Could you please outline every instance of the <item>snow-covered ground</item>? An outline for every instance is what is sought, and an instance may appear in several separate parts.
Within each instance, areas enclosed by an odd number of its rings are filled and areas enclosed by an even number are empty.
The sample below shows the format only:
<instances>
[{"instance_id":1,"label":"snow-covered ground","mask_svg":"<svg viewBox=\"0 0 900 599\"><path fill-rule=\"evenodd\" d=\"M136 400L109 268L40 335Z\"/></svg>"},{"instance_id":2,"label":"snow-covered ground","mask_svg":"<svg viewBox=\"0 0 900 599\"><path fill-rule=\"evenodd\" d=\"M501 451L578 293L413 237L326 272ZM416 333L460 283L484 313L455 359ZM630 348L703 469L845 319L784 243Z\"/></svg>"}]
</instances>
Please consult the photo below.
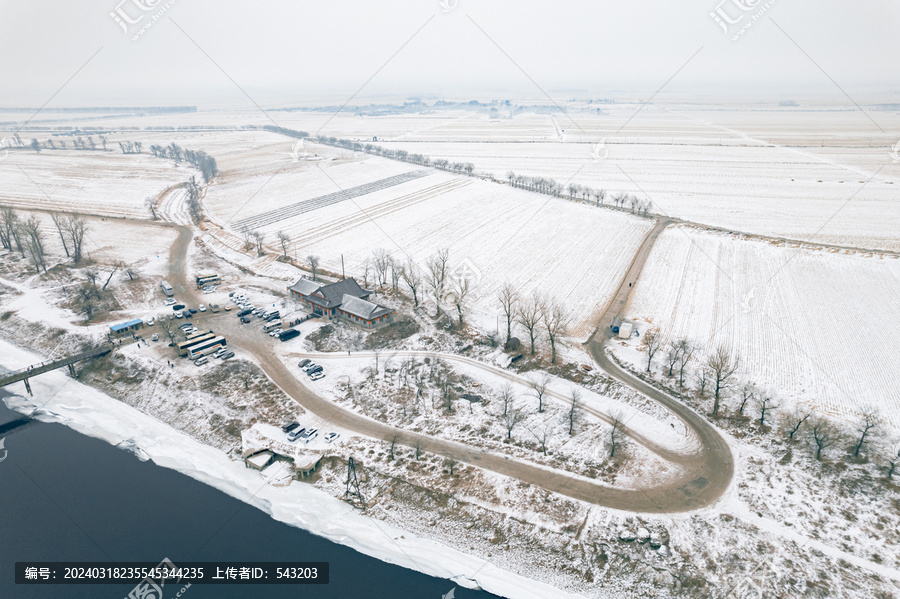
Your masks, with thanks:
<instances>
[{"instance_id":1,"label":"snow-covered ground","mask_svg":"<svg viewBox=\"0 0 900 599\"><path fill-rule=\"evenodd\" d=\"M136 447L157 465L174 469L265 511L280 521L304 529L382 560L439 577L450 579L462 586L472 587L473 583L490 592L512 598L575 597L549 586L505 571L485 561L361 515L350 506L308 485L294 484L287 487L260 486L259 473L228 457L222 452L202 444L158 421L98 391L70 379L61 370L33 378L31 382L36 397L54 397L32 415L32 411L42 404L33 398L17 393L3 399L8 407L42 420L62 423L84 434L104 440L114 445L123 444ZM42 360L0 340L0 363L11 371Z\"/></svg>"},{"instance_id":2,"label":"snow-covered ground","mask_svg":"<svg viewBox=\"0 0 900 599\"><path fill-rule=\"evenodd\" d=\"M792 397L833 416L849 420L864 406L877 405L893 426L900 427L900 371L890 366L900 360L900 347L895 340L900 336L900 259L891 256L791 248L683 227L666 229L651 252L626 316L659 327L665 342L684 336L695 341L708 353L721 344L740 357L740 376L762 388L770 387L780 396ZM637 362L645 358L627 353Z\"/></svg>"}]
</instances>

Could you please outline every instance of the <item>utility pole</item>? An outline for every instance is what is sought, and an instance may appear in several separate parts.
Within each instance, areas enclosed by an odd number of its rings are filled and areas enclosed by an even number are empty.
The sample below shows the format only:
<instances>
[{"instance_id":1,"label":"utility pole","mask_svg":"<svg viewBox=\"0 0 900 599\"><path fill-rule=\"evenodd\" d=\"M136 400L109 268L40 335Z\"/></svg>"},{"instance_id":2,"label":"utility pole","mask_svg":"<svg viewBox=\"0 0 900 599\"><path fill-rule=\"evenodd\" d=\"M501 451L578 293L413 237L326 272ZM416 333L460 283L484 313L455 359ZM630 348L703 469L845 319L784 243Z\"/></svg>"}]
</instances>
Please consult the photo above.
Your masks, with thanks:
<instances>
[{"instance_id":1,"label":"utility pole","mask_svg":"<svg viewBox=\"0 0 900 599\"><path fill-rule=\"evenodd\" d=\"M347 278L345 277L344 264L344 259L343 254L341 254L342 272L342 279Z\"/></svg>"}]
</instances>

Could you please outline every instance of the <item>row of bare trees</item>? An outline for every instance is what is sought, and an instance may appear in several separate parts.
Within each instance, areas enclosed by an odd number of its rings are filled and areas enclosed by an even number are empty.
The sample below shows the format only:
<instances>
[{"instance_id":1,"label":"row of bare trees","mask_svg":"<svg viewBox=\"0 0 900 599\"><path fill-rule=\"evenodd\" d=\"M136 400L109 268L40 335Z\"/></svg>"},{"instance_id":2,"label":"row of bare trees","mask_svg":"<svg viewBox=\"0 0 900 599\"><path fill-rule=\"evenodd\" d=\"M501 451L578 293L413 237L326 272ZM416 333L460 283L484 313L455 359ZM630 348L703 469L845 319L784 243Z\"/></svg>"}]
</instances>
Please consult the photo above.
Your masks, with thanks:
<instances>
[{"instance_id":1,"label":"row of bare trees","mask_svg":"<svg viewBox=\"0 0 900 599\"><path fill-rule=\"evenodd\" d=\"M838 445L847 445L849 453L856 459L866 446L884 431L883 420L877 408L866 405L858 414L854 423L849 427L839 425L832 419L807 409L785 409L780 419L783 432L791 442L805 436L813 447L816 460L821 460L825 451ZM758 389L753 383L745 382L737 388L741 360L739 356L720 344L696 366L694 377L699 395L702 399L709 391L713 401L711 417L719 418L722 403L728 393L734 390L737 404L736 414L744 417L749 406L756 406L760 428L766 425L772 414L781 407L772 389ZM684 337L674 339L664 346L659 329L651 328L644 335L642 346L647 353L647 372L650 372L654 357L664 349L664 373L671 378L677 377L679 387L684 387L686 370L700 350L697 344ZM900 445L887 453L887 476L892 476L896 466L900 461Z\"/></svg>"},{"instance_id":2,"label":"row of bare trees","mask_svg":"<svg viewBox=\"0 0 900 599\"><path fill-rule=\"evenodd\" d=\"M91 135L84 138L80 136L72 139L72 144L75 150L99 150L106 151L108 139L106 135L98 135L99 145ZM30 146L35 152L40 153L44 148L54 150L58 149L67 150L67 144L65 140L54 140L49 138L42 143L34 137L31 141ZM14 137L15 147L21 148L26 146L17 133Z\"/></svg>"},{"instance_id":3,"label":"row of bare trees","mask_svg":"<svg viewBox=\"0 0 900 599\"><path fill-rule=\"evenodd\" d=\"M528 334L530 345L530 355L536 355L536 341L542 329L545 334L551 350L551 363L556 363L557 353L557 344L561 338L567 334L571 319L570 315L563 305L556 301L543 296L537 290L526 298L522 298L518 292L508 281L498 290L496 298L502 312L506 328L506 341L509 342L512 336L512 327L514 323L520 325Z\"/></svg>"},{"instance_id":4,"label":"row of bare trees","mask_svg":"<svg viewBox=\"0 0 900 599\"><path fill-rule=\"evenodd\" d=\"M37 271L47 271L47 262L44 233L40 221L33 215L23 220L11 206L0 206L0 245L7 250L20 252L23 258L28 254L31 258ZM51 212L50 216L60 237L65 252L76 264L82 260L83 244L88 225L84 217L77 214L66 214Z\"/></svg>"}]
</instances>

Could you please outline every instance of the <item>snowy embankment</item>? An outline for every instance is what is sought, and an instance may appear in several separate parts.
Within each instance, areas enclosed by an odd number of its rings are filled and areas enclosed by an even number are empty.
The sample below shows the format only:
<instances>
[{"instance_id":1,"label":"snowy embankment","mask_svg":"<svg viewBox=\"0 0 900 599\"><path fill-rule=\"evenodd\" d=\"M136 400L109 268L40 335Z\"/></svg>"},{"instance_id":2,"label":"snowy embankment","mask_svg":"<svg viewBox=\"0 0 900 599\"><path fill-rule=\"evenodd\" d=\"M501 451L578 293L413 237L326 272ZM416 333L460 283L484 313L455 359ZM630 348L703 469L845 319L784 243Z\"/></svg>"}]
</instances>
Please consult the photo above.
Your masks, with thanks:
<instances>
[{"instance_id":1,"label":"snowy embankment","mask_svg":"<svg viewBox=\"0 0 900 599\"><path fill-rule=\"evenodd\" d=\"M8 407L43 421L62 423L81 433L118 445L139 449L136 453L161 466L176 470L269 513L276 520L301 528L384 561L438 577L450 579L464 587L478 587L501 596L521 598L576 597L547 585L503 570L484 560L457 551L433 541L414 537L408 532L361 515L350 506L308 485L296 483L286 488L270 487L260 476L258 472L228 458L225 453L200 443L162 423L94 389L69 378L60 370L31 379L34 398L24 395L20 385L6 390L14 394L3 398ZM4 341L0 341L0 366L13 370L41 361L42 357L21 350Z\"/></svg>"}]
</instances>

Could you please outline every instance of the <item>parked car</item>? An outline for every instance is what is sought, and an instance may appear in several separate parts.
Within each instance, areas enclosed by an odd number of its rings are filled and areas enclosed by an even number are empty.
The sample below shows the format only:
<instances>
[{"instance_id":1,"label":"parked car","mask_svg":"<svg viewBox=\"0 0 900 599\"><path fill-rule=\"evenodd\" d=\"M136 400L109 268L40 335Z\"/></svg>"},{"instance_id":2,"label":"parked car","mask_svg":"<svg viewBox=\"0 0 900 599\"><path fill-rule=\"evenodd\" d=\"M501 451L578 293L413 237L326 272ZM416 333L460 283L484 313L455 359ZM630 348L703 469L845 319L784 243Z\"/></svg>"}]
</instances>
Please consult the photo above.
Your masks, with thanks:
<instances>
[{"instance_id":1,"label":"parked car","mask_svg":"<svg viewBox=\"0 0 900 599\"><path fill-rule=\"evenodd\" d=\"M224 307L224 310L227 311L231 311L232 307L230 304L226 304Z\"/></svg>"},{"instance_id":2,"label":"parked car","mask_svg":"<svg viewBox=\"0 0 900 599\"><path fill-rule=\"evenodd\" d=\"M150 326L154 326L155 324L155 317L151 317L147 322L147 325Z\"/></svg>"},{"instance_id":3,"label":"parked car","mask_svg":"<svg viewBox=\"0 0 900 599\"><path fill-rule=\"evenodd\" d=\"M318 367L318 365L311 361L309 361L303 368L304 371L308 373L312 368Z\"/></svg>"},{"instance_id":4,"label":"parked car","mask_svg":"<svg viewBox=\"0 0 900 599\"><path fill-rule=\"evenodd\" d=\"M334 441L339 438L339 434L335 432L330 432L324 436L324 440L328 443L330 443Z\"/></svg>"},{"instance_id":5,"label":"parked car","mask_svg":"<svg viewBox=\"0 0 900 599\"><path fill-rule=\"evenodd\" d=\"M221 358L228 351L226 348L222 348L213 354L213 357L217 359Z\"/></svg>"},{"instance_id":6,"label":"parked car","mask_svg":"<svg viewBox=\"0 0 900 599\"><path fill-rule=\"evenodd\" d=\"M165 306L170 306L175 304L176 303L176 299L172 298L167 298L164 303Z\"/></svg>"},{"instance_id":7,"label":"parked car","mask_svg":"<svg viewBox=\"0 0 900 599\"><path fill-rule=\"evenodd\" d=\"M241 323L247 323L251 322L251 319L248 317L250 316L245 316L241 317Z\"/></svg>"},{"instance_id":8,"label":"parked car","mask_svg":"<svg viewBox=\"0 0 900 599\"><path fill-rule=\"evenodd\" d=\"M307 374L311 376L314 374L318 373L323 371L324 369L321 365L317 365L312 368L306 370Z\"/></svg>"},{"instance_id":9,"label":"parked car","mask_svg":"<svg viewBox=\"0 0 900 599\"><path fill-rule=\"evenodd\" d=\"M239 317L240 317L247 316L245 315L251 314L252 310L248 309L242 309L235 314Z\"/></svg>"},{"instance_id":10,"label":"parked car","mask_svg":"<svg viewBox=\"0 0 900 599\"><path fill-rule=\"evenodd\" d=\"M188 329L193 328L194 325L191 323L185 323L179 326L180 329L184 330Z\"/></svg>"},{"instance_id":11,"label":"parked car","mask_svg":"<svg viewBox=\"0 0 900 599\"><path fill-rule=\"evenodd\" d=\"M183 312L179 310L175 312L175 317L179 319L183 318Z\"/></svg>"},{"instance_id":12,"label":"parked car","mask_svg":"<svg viewBox=\"0 0 900 599\"><path fill-rule=\"evenodd\" d=\"M321 370L317 370L310 375L310 379L315 381L321 379L325 377L325 373Z\"/></svg>"},{"instance_id":13,"label":"parked car","mask_svg":"<svg viewBox=\"0 0 900 599\"><path fill-rule=\"evenodd\" d=\"M159 340L159 334L157 333L153 333L152 337L150 338L155 342Z\"/></svg>"},{"instance_id":14,"label":"parked car","mask_svg":"<svg viewBox=\"0 0 900 599\"><path fill-rule=\"evenodd\" d=\"M174 311L183 310L184 310L185 306L184 304L176 304L172 306L172 307Z\"/></svg>"},{"instance_id":15,"label":"parked car","mask_svg":"<svg viewBox=\"0 0 900 599\"><path fill-rule=\"evenodd\" d=\"M191 314L196 314L197 312L197 310L193 308L189 308L188 311Z\"/></svg>"},{"instance_id":16,"label":"parked car","mask_svg":"<svg viewBox=\"0 0 900 599\"><path fill-rule=\"evenodd\" d=\"M313 439L317 437L317 429L313 428L310 428L300 435L300 439L307 443Z\"/></svg>"},{"instance_id":17,"label":"parked car","mask_svg":"<svg viewBox=\"0 0 900 599\"><path fill-rule=\"evenodd\" d=\"M302 369L306 366L311 363L311 359L303 359L298 363L298 367Z\"/></svg>"},{"instance_id":18,"label":"parked car","mask_svg":"<svg viewBox=\"0 0 900 599\"><path fill-rule=\"evenodd\" d=\"M269 336L273 337L277 337L282 331L283 333L283 329L277 328L270 332L269 331Z\"/></svg>"},{"instance_id":19,"label":"parked car","mask_svg":"<svg viewBox=\"0 0 900 599\"><path fill-rule=\"evenodd\" d=\"M235 355L233 351L229 351L222 356L222 360L225 360L235 356L233 355Z\"/></svg>"},{"instance_id":20,"label":"parked car","mask_svg":"<svg viewBox=\"0 0 900 599\"><path fill-rule=\"evenodd\" d=\"M294 338L300 336L300 331L293 329L287 329L279 334L278 337L280 341L284 342Z\"/></svg>"},{"instance_id":21,"label":"parked car","mask_svg":"<svg viewBox=\"0 0 900 599\"><path fill-rule=\"evenodd\" d=\"M295 429L299 427L299 424L294 421L284 425L281 427L283 432L288 433Z\"/></svg>"},{"instance_id":22,"label":"parked car","mask_svg":"<svg viewBox=\"0 0 900 599\"><path fill-rule=\"evenodd\" d=\"M200 312L205 312L206 310L206 308L204 304L199 304L198 308Z\"/></svg>"},{"instance_id":23,"label":"parked car","mask_svg":"<svg viewBox=\"0 0 900 599\"><path fill-rule=\"evenodd\" d=\"M200 366L205 364L209 361L207 356L200 356L195 360L195 364L196 366Z\"/></svg>"},{"instance_id":24,"label":"parked car","mask_svg":"<svg viewBox=\"0 0 900 599\"><path fill-rule=\"evenodd\" d=\"M300 428L292 431L288 433L287 437L289 441L293 442L300 438L305 434L306 430L305 428Z\"/></svg>"}]
</instances>

